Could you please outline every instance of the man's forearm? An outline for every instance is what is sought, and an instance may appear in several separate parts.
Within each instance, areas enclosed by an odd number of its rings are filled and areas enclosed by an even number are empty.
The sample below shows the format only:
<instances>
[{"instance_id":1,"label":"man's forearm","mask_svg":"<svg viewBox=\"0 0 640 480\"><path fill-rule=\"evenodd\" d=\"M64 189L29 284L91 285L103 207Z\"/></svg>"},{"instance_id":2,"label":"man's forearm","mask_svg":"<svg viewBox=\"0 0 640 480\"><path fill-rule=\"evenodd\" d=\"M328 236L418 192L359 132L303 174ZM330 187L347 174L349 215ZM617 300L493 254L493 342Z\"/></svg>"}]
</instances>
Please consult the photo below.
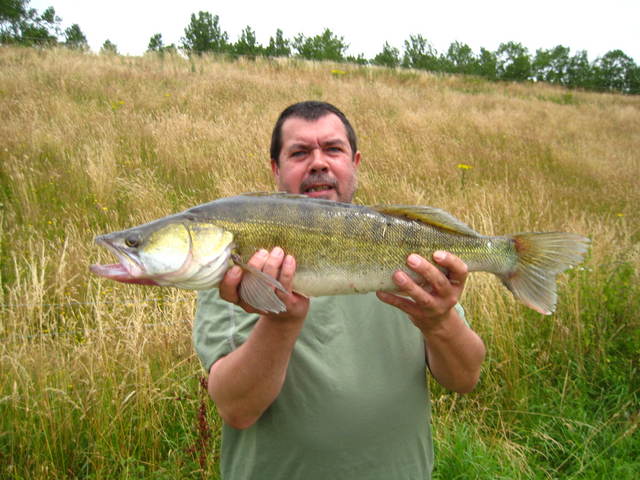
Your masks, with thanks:
<instances>
[{"instance_id":1,"label":"man's forearm","mask_svg":"<svg viewBox=\"0 0 640 480\"><path fill-rule=\"evenodd\" d=\"M289 322L265 316L261 316L244 344L228 355L220 359L211 367L208 385L210 394L216 404L221 417L232 427L241 429L250 427L272 403L280 392L286 376L286 372L294 345L302 327L303 322Z\"/></svg>"},{"instance_id":2,"label":"man's forearm","mask_svg":"<svg viewBox=\"0 0 640 480\"><path fill-rule=\"evenodd\" d=\"M450 313L450 318L440 324L438 329L430 332L425 335L427 358L431 372L436 380L446 388L461 393L471 392L479 379L481 364L485 356L485 347L479 336L468 327L453 308Z\"/></svg>"}]
</instances>

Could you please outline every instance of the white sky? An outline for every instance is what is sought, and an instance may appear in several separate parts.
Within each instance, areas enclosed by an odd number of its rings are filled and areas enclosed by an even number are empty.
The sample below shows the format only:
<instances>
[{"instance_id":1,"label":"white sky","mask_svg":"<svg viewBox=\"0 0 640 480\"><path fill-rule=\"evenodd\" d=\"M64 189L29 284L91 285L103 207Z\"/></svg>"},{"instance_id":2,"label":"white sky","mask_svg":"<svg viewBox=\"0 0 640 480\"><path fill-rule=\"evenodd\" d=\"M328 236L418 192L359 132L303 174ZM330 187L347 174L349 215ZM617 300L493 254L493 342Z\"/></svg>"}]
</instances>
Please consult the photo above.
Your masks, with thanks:
<instances>
[{"instance_id":1,"label":"white sky","mask_svg":"<svg viewBox=\"0 0 640 480\"><path fill-rule=\"evenodd\" d=\"M551 48L560 44L571 48L571 55L579 50L587 50L590 62L610 50L620 49L640 64L640 0L541 0L524 2L516 0L394 0L383 2L376 0L323 0L312 2L297 0L228 0L221 2L198 0L164 1L156 0L31 0L29 5L40 12L52 5L62 20L63 29L74 23L79 24L93 51L98 51L106 39L111 40L122 54L140 55L146 50L150 37L161 32L164 43L178 45L192 14L202 10L219 15L221 28L228 33L230 41L235 42L243 28L248 25L253 28L260 43L266 46L278 27L282 29L285 37L290 39L299 33L312 37L327 28L350 44L347 54L363 53L368 59L380 52L385 41L402 51L405 40L412 34L423 34L439 52L445 52L450 44L456 40L470 45L476 54L482 46L494 52L500 43L510 41L521 42L533 56L537 48Z\"/></svg>"}]
</instances>

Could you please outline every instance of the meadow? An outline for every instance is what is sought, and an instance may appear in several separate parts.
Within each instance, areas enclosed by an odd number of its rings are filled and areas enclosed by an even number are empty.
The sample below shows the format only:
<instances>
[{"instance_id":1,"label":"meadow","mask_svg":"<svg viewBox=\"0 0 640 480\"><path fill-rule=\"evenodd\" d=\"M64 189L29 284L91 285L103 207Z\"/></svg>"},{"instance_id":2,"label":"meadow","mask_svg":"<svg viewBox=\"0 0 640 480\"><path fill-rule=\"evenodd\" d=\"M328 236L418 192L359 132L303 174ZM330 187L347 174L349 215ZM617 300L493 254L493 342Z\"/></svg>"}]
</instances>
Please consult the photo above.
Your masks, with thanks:
<instances>
[{"instance_id":1,"label":"meadow","mask_svg":"<svg viewBox=\"0 0 640 480\"><path fill-rule=\"evenodd\" d=\"M472 274L462 302L472 325L486 342L488 354L477 390L464 396L446 392L431 380L437 479L636 479L640 474L640 219L640 97L575 91L539 84L492 83L472 77L296 60L185 58L170 55L134 57L1 47L0 60L0 479L161 479L217 478L220 420L200 383L204 374L191 345L194 292L117 284L89 275L88 264L111 261L110 255L93 244L94 235L151 220L220 197L244 192L274 190L267 157L271 128L281 109L295 101L317 98L339 106L354 123L363 155L357 203L427 204L445 209L484 234L500 234L523 231L571 231L589 236L593 241L585 263L560 276L558 309L553 316L542 316L517 303L493 276Z\"/></svg>"}]
</instances>

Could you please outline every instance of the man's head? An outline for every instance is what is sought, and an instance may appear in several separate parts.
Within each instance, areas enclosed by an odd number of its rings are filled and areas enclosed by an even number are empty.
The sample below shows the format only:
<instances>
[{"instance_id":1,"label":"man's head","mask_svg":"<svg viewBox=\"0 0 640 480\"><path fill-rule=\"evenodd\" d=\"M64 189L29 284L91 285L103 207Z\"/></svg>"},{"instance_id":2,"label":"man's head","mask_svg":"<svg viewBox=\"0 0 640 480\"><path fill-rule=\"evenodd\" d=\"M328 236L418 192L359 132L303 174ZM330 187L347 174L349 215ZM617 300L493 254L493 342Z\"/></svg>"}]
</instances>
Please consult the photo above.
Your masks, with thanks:
<instances>
[{"instance_id":1,"label":"man's head","mask_svg":"<svg viewBox=\"0 0 640 480\"><path fill-rule=\"evenodd\" d=\"M301 193L313 197L348 202L352 200L357 184L356 172L362 155L357 150L356 134L345 115L333 105L323 102L308 101L295 104L290 106L282 112L273 130L271 148L271 159L272 169L279 189L292 193Z\"/></svg>"}]
</instances>

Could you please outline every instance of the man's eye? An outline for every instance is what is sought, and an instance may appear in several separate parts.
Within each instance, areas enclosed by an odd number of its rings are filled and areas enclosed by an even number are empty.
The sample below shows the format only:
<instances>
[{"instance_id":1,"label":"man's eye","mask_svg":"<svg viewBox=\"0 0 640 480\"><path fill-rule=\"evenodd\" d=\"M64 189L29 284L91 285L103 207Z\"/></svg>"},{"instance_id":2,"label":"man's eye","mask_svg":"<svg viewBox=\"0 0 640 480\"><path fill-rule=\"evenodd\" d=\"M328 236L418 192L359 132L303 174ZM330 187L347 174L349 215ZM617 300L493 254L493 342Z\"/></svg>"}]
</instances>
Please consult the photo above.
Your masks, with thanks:
<instances>
[{"instance_id":1,"label":"man's eye","mask_svg":"<svg viewBox=\"0 0 640 480\"><path fill-rule=\"evenodd\" d=\"M303 156L306 152L304 151L295 151L290 155L293 157L299 157Z\"/></svg>"}]
</instances>

